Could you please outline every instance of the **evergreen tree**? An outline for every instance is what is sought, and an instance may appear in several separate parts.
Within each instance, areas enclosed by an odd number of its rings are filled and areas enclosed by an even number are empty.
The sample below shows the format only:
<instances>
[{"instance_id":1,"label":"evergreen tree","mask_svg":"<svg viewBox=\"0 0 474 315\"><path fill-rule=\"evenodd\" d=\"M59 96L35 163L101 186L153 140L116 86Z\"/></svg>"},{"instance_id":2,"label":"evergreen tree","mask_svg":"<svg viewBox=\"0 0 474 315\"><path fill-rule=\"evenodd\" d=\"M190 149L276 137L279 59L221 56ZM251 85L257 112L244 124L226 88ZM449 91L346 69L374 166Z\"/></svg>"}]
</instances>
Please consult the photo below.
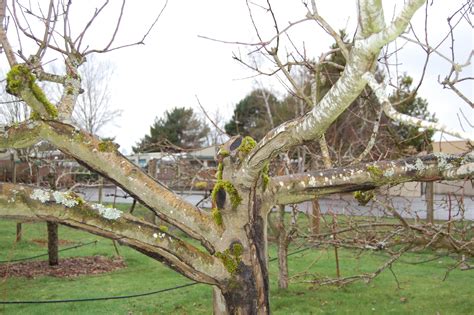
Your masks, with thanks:
<instances>
[{"instance_id":1,"label":"evergreen tree","mask_svg":"<svg viewBox=\"0 0 474 315\"><path fill-rule=\"evenodd\" d=\"M174 107L171 111L165 111L164 117L156 118L154 123L150 128L150 133L140 140L136 147L133 147L134 152L150 152L164 149L170 151L180 150L177 147L184 149L194 148L203 146L206 142L206 137L209 132L209 128L194 112L191 108L179 107Z\"/></svg>"},{"instance_id":2,"label":"evergreen tree","mask_svg":"<svg viewBox=\"0 0 474 315\"><path fill-rule=\"evenodd\" d=\"M273 121L273 123L277 125L289 118L289 109L284 106L272 93L266 90L255 89L236 105L232 118L225 126L225 131L230 135L235 135L250 136L256 140L260 140L271 128L270 118L269 117L265 102L265 96L269 106Z\"/></svg>"},{"instance_id":3,"label":"evergreen tree","mask_svg":"<svg viewBox=\"0 0 474 315\"><path fill-rule=\"evenodd\" d=\"M401 113L405 114L425 120L436 122L435 114L431 114L428 110L428 102L423 98L416 96L416 92L414 93L411 88L413 80L409 75L405 74L399 78L399 88L391 95L390 100L396 109ZM420 130L418 127L410 126L391 121L388 130L392 136L396 144L404 151L413 151L418 152L428 150L428 146L431 145L434 130Z\"/></svg>"}]
</instances>

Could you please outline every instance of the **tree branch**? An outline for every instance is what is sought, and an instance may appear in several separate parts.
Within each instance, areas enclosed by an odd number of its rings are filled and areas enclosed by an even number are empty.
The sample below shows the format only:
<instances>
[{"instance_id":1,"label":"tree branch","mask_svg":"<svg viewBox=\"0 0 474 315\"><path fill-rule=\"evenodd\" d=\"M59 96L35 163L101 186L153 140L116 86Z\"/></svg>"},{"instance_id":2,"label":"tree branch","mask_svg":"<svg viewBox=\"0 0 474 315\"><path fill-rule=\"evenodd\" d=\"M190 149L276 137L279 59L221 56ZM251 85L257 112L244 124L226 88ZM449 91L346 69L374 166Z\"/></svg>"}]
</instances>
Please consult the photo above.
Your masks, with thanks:
<instances>
[{"instance_id":1,"label":"tree branch","mask_svg":"<svg viewBox=\"0 0 474 315\"><path fill-rule=\"evenodd\" d=\"M196 281L212 284L216 284L218 278L225 278L228 274L220 260L184 242L154 225L113 208L108 208L98 204L88 204L74 194L35 189L22 185L2 183L0 187L0 217L10 219L34 219L53 221L108 238L117 240L121 243L146 253L151 256L158 256L160 260L175 270Z\"/></svg>"},{"instance_id":2,"label":"tree branch","mask_svg":"<svg viewBox=\"0 0 474 315\"><path fill-rule=\"evenodd\" d=\"M419 157L412 157L395 161L382 161L326 170L309 172L271 178L268 191L269 195L276 200L275 204L287 204L300 202L313 199L320 196L335 193L370 190L388 184L397 184L412 181L425 181L452 180L472 178L474 174L474 151L463 155L452 155L441 153L437 153Z\"/></svg>"},{"instance_id":3,"label":"tree branch","mask_svg":"<svg viewBox=\"0 0 474 315\"><path fill-rule=\"evenodd\" d=\"M474 142L474 136L464 132L451 129L444 125L435 122L431 122L427 121L401 113L395 110L390 101L385 87L377 82L374 77L371 73L366 73L362 76L368 83L371 88L374 92L379 101L382 105L385 114L392 119L399 122L410 125L423 128L432 129L446 133L459 138L468 140Z\"/></svg>"},{"instance_id":4,"label":"tree branch","mask_svg":"<svg viewBox=\"0 0 474 315\"><path fill-rule=\"evenodd\" d=\"M11 66L17 65L17 61L15 56L14 51L8 39L6 34L6 30L4 26L5 24L6 10L7 0L0 0L0 40L1 48L5 52L8 62Z\"/></svg>"},{"instance_id":5,"label":"tree branch","mask_svg":"<svg viewBox=\"0 0 474 315\"><path fill-rule=\"evenodd\" d=\"M30 133L31 137L27 144L40 139L48 141L64 153L75 158L90 169L110 179L115 182L138 201L152 210L162 219L180 229L191 237L199 240L211 253L215 251L210 244L221 236L222 228L215 223L208 212L203 211L183 200L170 190L159 183L140 169L118 152L114 144L109 141L103 141L70 125L53 121L36 121L30 125L26 124L17 129L13 129L10 136L3 142L4 147L14 147L19 145L13 143L15 139L22 139L20 135ZM29 131L28 126L34 127Z\"/></svg>"},{"instance_id":6,"label":"tree branch","mask_svg":"<svg viewBox=\"0 0 474 315\"><path fill-rule=\"evenodd\" d=\"M372 11L359 14L368 14L372 17L366 21L360 19L358 24L372 23L371 26L358 25L365 30L380 31L366 38L356 38L354 45L350 52L350 56L344 71L340 78L323 98L320 103L305 115L294 120L284 123L271 131L262 139L242 163L237 179L241 185L250 187L259 175L267 160L294 146L319 137L325 132L330 125L357 97L365 87L366 81L361 76L367 72L372 73L375 69L376 61L382 47L394 39L404 31L414 13L425 1L419 0L408 2L400 14L388 28L383 28L384 25L375 25L382 23L379 17L374 17ZM366 1L362 1L360 8L368 8ZM379 14L384 13L379 10Z\"/></svg>"},{"instance_id":7,"label":"tree branch","mask_svg":"<svg viewBox=\"0 0 474 315\"><path fill-rule=\"evenodd\" d=\"M27 121L20 124L7 127L4 133L0 135L0 149L20 149L27 148L37 143L41 140L39 133L40 133L40 128L36 122L32 121Z\"/></svg>"}]
</instances>

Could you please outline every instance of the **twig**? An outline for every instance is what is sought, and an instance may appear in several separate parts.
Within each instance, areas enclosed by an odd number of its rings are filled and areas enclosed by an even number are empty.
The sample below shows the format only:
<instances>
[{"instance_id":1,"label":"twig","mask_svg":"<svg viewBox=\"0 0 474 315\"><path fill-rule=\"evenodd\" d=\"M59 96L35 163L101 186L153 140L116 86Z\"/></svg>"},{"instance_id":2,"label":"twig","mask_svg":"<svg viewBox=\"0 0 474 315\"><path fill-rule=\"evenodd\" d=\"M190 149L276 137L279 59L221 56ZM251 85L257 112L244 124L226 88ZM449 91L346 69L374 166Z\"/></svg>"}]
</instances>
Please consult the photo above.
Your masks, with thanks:
<instances>
[{"instance_id":1,"label":"twig","mask_svg":"<svg viewBox=\"0 0 474 315\"><path fill-rule=\"evenodd\" d=\"M211 123L220 133L221 134L229 136L228 135L228 134L218 126L216 122L215 123L213 119L211 119L207 112L201 104L201 103L197 95L195 95L197 101L199 106L206 117Z\"/></svg>"}]
</instances>

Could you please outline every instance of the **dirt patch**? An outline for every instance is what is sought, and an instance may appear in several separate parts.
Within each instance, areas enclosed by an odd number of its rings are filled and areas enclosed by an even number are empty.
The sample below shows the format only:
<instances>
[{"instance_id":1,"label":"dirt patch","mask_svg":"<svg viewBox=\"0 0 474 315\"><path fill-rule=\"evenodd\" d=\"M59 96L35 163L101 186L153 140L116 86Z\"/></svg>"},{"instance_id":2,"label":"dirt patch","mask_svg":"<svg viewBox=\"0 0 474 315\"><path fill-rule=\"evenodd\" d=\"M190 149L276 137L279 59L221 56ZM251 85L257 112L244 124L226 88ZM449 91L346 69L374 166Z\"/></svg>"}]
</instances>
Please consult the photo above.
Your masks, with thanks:
<instances>
[{"instance_id":1,"label":"dirt patch","mask_svg":"<svg viewBox=\"0 0 474 315\"><path fill-rule=\"evenodd\" d=\"M48 241L44 239L32 239L31 242L36 244L42 247L47 247L48 245ZM58 240L58 245L60 246L69 245L73 245L78 243L73 241L67 240Z\"/></svg>"},{"instance_id":2,"label":"dirt patch","mask_svg":"<svg viewBox=\"0 0 474 315\"><path fill-rule=\"evenodd\" d=\"M7 263L0 264L0 278L13 277L18 277L35 278L43 276L50 276L64 278L69 278L84 275L89 275L100 274L114 271L126 267L126 264L121 257L110 258L102 256L93 256L89 257L75 257L60 259L58 266L49 266L47 261L34 261L14 263L9 264Z\"/></svg>"}]
</instances>

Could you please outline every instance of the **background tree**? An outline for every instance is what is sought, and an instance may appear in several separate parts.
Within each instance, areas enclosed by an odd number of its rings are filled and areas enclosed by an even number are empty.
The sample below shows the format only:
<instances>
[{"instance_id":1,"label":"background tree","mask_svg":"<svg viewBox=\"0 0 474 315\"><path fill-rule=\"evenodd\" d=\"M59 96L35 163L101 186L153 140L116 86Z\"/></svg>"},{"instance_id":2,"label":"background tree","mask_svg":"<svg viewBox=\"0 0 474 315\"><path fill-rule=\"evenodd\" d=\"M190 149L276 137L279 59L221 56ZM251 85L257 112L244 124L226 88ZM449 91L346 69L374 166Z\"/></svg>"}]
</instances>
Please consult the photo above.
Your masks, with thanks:
<instances>
[{"instance_id":1,"label":"background tree","mask_svg":"<svg viewBox=\"0 0 474 315\"><path fill-rule=\"evenodd\" d=\"M398 113L388 99L389 91L374 78L375 67L382 48L404 32L416 11L423 5L424 1L412 0L405 3L390 22L385 21L381 1L358 0L358 25L350 53L340 42L340 38L334 35L347 61L343 73L321 100L306 113L273 129L258 143L248 138L236 136L223 145L218 155L217 181L212 194L214 208L210 211L193 206L177 196L124 157L110 141L105 141L70 124L71 116L81 91L78 70L87 55L106 52L116 48L114 44L115 32L102 49L82 48L83 41L90 25L101 11L96 10L91 20L77 36L71 32L69 13L71 2L51 2L49 7L41 10L27 6L5 10L5 2L0 2L0 39L4 54L11 68L6 78L7 90L27 103L34 111L33 119L11 127L0 140L0 147L21 148L45 139L92 170L113 181L158 216L195 240L190 242L174 233L115 209L87 202L71 194L4 183L0 185L0 216L6 218L31 218L52 220L99 235L113 239L161 262L190 279L214 286L215 313L248 314L268 314L270 310L266 233L268 212L276 205L292 204L339 192L371 190L382 185L412 181L432 181L438 179L470 179L474 172L474 155L429 155L328 169L322 169L281 176L269 176L268 162L289 149L314 140L319 140L339 115L347 109L368 84L387 115L392 119L425 127L437 128L459 137L473 140L472 136ZM415 242L430 246L441 246L471 255L473 242L445 233L444 227L422 225L398 224L398 235L411 244ZM17 38L16 34L7 34L3 28L6 12L11 12L20 33L40 44L30 57L15 54L10 41ZM276 26L275 40L259 42L259 46L291 80L291 75L280 59L280 32ZM53 75L44 71L41 63L46 51L59 54L66 66L64 75ZM45 93L37 84L37 80L53 81L64 86L64 92L58 104L52 104ZM44 26L44 33L39 37L32 33L23 18L36 19ZM313 0L308 6L307 19L322 23ZM294 92L311 104L312 100L295 84ZM121 11L116 27L118 31L123 11Z\"/></svg>"},{"instance_id":2,"label":"background tree","mask_svg":"<svg viewBox=\"0 0 474 315\"><path fill-rule=\"evenodd\" d=\"M406 74L404 74L399 80L398 88L390 95L390 100L394 105L395 108L401 113L420 118L427 121L436 122L435 114L431 114L428 110L428 104L427 100L417 96L417 93L411 87L414 80ZM397 146L400 152L409 153L427 151L432 142L434 131L429 129L425 130L421 130L415 126L408 126L394 122L390 122L387 127L387 131L393 139L392 143Z\"/></svg>"},{"instance_id":3,"label":"background tree","mask_svg":"<svg viewBox=\"0 0 474 315\"><path fill-rule=\"evenodd\" d=\"M113 76L114 70L114 66L109 62L100 61L92 54L80 69L81 87L83 92L79 94L72 118L75 124L93 134L98 134L103 127L121 116L122 110L114 109L110 101L110 82Z\"/></svg>"},{"instance_id":4,"label":"background tree","mask_svg":"<svg viewBox=\"0 0 474 315\"><path fill-rule=\"evenodd\" d=\"M175 107L169 111L165 111L163 117L156 118L154 123L150 128L150 133L143 138L133 149L136 152L144 152L155 151L164 148L172 151L178 149L175 147L186 149L193 148L197 148L205 145L209 131L207 124L195 114L192 108L179 107ZM174 148L168 144L175 146Z\"/></svg>"},{"instance_id":5,"label":"background tree","mask_svg":"<svg viewBox=\"0 0 474 315\"><path fill-rule=\"evenodd\" d=\"M271 92L264 89L255 89L248 95L238 103L236 105L232 118L225 126L225 131L230 135L237 135L250 136L259 141L272 127L272 125L277 125L289 118L288 107L284 106ZM268 108L270 112L270 117L269 115ZM270 119L274 120L271 123Z\"/></svg>"}]
</instances>

